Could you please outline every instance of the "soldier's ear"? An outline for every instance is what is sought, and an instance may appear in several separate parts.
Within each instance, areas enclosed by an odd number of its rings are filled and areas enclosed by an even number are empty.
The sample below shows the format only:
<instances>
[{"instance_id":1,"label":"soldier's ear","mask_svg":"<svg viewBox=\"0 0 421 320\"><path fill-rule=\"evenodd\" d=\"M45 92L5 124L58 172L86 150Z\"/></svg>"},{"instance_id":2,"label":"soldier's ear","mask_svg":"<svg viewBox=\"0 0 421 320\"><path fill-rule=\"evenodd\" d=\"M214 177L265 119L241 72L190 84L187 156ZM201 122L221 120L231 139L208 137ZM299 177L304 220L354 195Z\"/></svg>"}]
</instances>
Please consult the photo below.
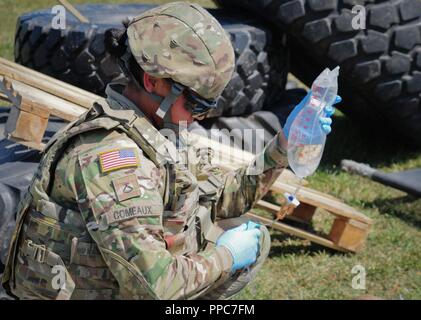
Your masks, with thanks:
<instances>
[{"instance_id":1,"label":"soldier's ear","mask_svg":"<svg viewBox=\"0 0 421 320\"><path fill-rule=\"evenodd\" d=\"M146 91L150 93L154 92L156 88L157 80L156 78L144 72L143 77L143 84Z\"/></svg>"}]
</instances>

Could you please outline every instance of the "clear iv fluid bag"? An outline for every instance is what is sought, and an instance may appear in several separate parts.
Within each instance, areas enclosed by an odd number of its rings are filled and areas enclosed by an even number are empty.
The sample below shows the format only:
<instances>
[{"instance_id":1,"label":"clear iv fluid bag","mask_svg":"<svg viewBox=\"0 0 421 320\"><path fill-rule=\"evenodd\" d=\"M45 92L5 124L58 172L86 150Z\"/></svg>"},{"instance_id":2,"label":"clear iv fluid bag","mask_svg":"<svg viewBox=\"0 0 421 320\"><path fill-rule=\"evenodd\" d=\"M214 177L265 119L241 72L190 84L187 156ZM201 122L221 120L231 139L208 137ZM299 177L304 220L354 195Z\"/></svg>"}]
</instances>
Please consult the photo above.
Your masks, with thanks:
<instances>
[{"instance_id":1,"label":"clear iv fluid bag","mask_svg":"<svg viewBox=\"0 0 421 320\"><path fill-rule=\"evenodd\" d=\"M303 178L308 176L314 173L319 165L324 149L326 139L326 135L323 130L319 121L319 118L326 106L334 103L337 93L337 80L339 72L339 66L331 71L327 68L319 75L313 83L311 89L312 93L307 100L305 105L295 118L290 128L288 142L288 159L290 167L298 177Z\"/></svg>"}]
</instances>

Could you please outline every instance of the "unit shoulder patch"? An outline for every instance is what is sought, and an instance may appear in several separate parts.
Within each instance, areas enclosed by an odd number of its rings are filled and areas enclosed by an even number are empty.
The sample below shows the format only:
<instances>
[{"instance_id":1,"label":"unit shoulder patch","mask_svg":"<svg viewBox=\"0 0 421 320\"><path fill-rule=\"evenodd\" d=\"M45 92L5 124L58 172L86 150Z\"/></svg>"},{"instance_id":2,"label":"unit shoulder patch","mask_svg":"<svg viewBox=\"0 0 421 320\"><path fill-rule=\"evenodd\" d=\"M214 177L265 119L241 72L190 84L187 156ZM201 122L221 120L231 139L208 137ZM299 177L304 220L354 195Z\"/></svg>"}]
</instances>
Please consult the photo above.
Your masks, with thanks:
<instances>
[{"instance_id":1,"label":"unit shoulder patch","mask_svg":"<svg viewBox=\"0 0 421 320\"><path fill-rule=\"evenodd\" d=\"M140 163L138 154L135 148L117 148L119 149L114 149L102 152L98 154L100 167L102 173L110 172L118 169L134 167L139 167Z\"/></svg>"},{"instance_id":2,"label":"unit shoulder patch","mask_svg":"<svg viewBox=\"0 0 421 320\"><path fill-rule=\"evenodd\" d=\"M117 198L120 202L136 197L141 196L141 192L140 188L136 174L132 174L113 179L112 182L114 188L116 193Z\"/></svg>"}]
</instances>

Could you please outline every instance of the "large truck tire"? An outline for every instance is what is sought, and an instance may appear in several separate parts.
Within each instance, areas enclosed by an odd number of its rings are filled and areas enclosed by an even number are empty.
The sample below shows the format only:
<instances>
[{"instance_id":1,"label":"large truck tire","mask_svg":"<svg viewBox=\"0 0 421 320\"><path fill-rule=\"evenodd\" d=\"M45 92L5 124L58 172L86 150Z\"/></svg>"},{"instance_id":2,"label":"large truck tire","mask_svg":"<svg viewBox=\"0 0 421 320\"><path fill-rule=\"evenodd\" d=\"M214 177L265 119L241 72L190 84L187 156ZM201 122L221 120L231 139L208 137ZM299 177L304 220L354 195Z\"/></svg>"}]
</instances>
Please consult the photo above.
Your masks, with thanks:
<instances>
[{"instance_id":1,"label":"large truck tire","mask_svg":"<svg viewBox=\"0 0 421 320\"><path fill-rule=\"evenodd\" d=\"M229 7L234 12L238 13L239 8L247 10L259 15L288 34L291 53L291 71L301 80L309 85L323 68L341 65L339 91L345 101L337 106L345 113L378 129L382 129L381 133L390 132L404 142L408 141L421 146L421 1L417 0L265 0L217 0L221 5ZM357 15L351 12L354 5L363 5L366 12L366 29L354 30L352 22Z\"/></svg>"},{"instance_id":2,"label":"large truck tire","mask_svg":"<svg viewBox=\"0 0 421 320\"><path fill-rule=\"evenodd\" d=\"M103 41L105 31L110 28L122 28L122 21L128 17L132 17L154 6L143 4L130 4L128 5L82 5L77 7L82 14L89 19L90 23L86 24L81 23L69 13L66 17L66 29L53 29L51 23L54 16L50 9L32 12L22 15L17 22L14 53L16 62L92 92L103 95L106 84L122 75L121 71L114 60L105 52ZM223 9L209 10L220 22L231 37L236 57L236 67L234 75L218 101L218 108L209 116L232 115L240 115L253 112L262 109L263 104L269 104L277 93L284 91L288 69L288 55L284 35L277 33L273 33L256 19L246 15L226 15Z\"/></svg>"},{"instance_id":3,"label":"large truck tire","mask_svg":"<svg viewBox=\"0 0 421 320\"><path fill-rule=\"evenodd\" d=\"M9 242L15 227L16 219L16 212L18 203L25 193L30 183L39 163L17 162L9 163L0 164L0 274L6 261L9 246Z\"/></svg>"}]
</instances>

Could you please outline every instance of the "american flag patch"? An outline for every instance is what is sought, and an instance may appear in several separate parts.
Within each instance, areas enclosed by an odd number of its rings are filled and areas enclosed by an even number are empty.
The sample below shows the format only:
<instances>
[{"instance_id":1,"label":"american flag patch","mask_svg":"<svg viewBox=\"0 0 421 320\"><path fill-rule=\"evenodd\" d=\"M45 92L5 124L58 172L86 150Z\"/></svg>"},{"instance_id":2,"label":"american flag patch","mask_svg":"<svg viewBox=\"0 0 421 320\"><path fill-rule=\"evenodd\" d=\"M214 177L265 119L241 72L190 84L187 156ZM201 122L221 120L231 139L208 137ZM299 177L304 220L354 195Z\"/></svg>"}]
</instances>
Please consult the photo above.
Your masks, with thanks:
<instances>
[{"instance_id":1,"label":"american flag patch","mask_svg":"<svg viewBox=\"0 0 421 320\"><path fill-rule=\"evenodd\" d=\"M99 154L99 160L102 174L103 173L111 171L118 169L137 166L139 165L139 160L136 153L135 149L128 148L126 149L117 149L104 152Z\"/></svg>"}]
</instances>

